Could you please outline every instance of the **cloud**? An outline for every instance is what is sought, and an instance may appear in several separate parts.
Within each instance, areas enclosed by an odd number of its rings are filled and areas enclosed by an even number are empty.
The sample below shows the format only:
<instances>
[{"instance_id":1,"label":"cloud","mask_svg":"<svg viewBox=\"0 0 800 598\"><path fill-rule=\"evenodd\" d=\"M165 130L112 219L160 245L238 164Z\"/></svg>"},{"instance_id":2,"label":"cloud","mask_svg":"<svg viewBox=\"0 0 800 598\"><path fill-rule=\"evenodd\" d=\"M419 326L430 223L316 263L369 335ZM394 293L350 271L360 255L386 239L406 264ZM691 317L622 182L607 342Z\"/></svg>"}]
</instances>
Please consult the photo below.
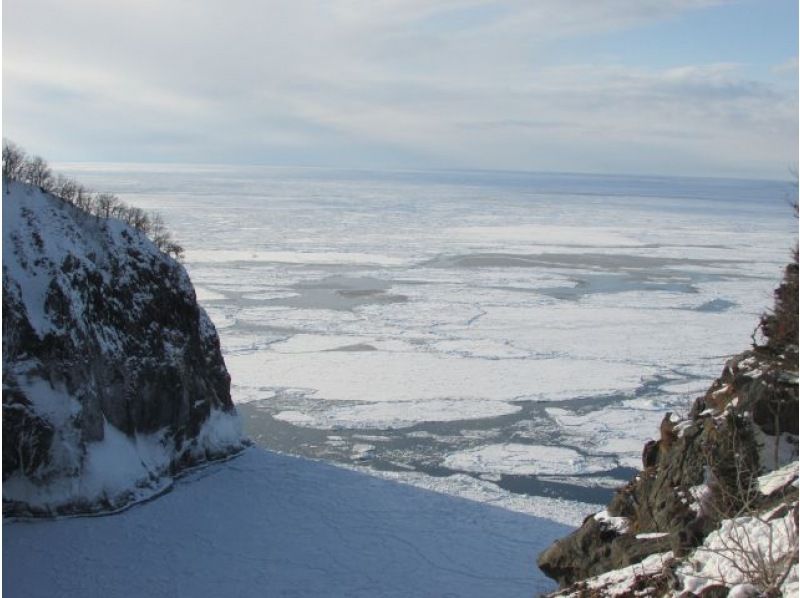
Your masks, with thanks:
<instances>
[{"instance_id":1,"label":"cloud","mask_svg":"<svg viewBox=\"0 0 800 598\"><path fill-rule=\"evenodd\" d=\"M798 71L798 56L793 56L781 64L775 65L771 68L771 72L776 75L783 76L788 76L793 83L797 85Z\"/></svg>"},{"instance_id":2,"label":"cloud","mask_svg":"<svg viewBox=\"0 0 800 598\"><path fill-rule=\"evenodd\" d=\"M599 63L590 54L571 65L555 64L549 53L555 43L632 28L721 4L710 0L541 0L534 2L467 0L348 0L334 3L311 0L275 3L237 0L214 4L187 1L12 0L4 4L4 134L56 160L94 159L294 163L391 167L472 167L542 170L641 170L703 173L782 171L797 153L796 92L745 74L747 70L738 64L691 64L668 69Z\"/></svg>"}]
</instances>

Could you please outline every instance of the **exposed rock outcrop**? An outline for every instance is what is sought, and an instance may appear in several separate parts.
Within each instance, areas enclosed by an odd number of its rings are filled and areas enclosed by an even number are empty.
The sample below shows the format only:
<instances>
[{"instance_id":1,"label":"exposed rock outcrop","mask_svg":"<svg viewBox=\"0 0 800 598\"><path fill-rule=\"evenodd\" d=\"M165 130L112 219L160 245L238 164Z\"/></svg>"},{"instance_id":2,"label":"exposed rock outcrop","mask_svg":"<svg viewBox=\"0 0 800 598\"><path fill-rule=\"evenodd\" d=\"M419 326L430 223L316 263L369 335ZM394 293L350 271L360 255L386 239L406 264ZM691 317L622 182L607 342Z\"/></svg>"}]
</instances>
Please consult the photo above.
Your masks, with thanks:
<instances>
[{"instance_id":1,"label":"exposed rock outcrop","mask_svg":"<svg viewBox=\"0 0 800 598\"><path fill-rule=\"evenodd\" d=\"M721 375L703 396L696 399L685 418L666 414L661 427L659 440L646 445L643 455L643 469L636 477L618 491L604 513L588 517L580 528L542 553L538 561L540 568L564 587L575 583L576 595L604 595L580 592L581 580L643 561L649 555L670 553L676 560L694 548L725 519L736 515L744 509L751 511L767 508L781 501L796 501L797 487L789 487L775 494L765 495L757 490L759 475L797 459L798 407L797 346L784 346L779 354L769 348L753 349L728 360ZM661 568L652 583L666 583Z\"/></svg>"},{"instance_id":2,"label":"exposed rock outcrop","mask_svg":"<svg viewBox=\"0 0 800 598\"><path fill-rule=\"evenodd\" d=\"M143 234L117 220L97 218L30 185L3 180L3 513L19 515L83 512L114 509L166 487L174 474L190 465L231 454L243 446L230 394L230 382L213 324L196 302L194 290L182 265L158 250Z\"/></svg>"}]
</instances>

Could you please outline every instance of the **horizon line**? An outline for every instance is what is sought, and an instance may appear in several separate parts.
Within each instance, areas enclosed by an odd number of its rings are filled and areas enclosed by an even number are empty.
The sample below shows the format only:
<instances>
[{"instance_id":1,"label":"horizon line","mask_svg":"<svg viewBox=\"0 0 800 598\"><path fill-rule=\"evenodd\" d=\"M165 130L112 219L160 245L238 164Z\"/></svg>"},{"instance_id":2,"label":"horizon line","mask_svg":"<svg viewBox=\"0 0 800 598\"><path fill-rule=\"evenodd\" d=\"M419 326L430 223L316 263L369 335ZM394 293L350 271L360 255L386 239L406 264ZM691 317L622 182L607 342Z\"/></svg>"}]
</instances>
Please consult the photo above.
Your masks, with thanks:
<instances>
[{"instance_id":1,"label":"horizon line","mask_svg":"<svg viewBox=\"0 0 800 598\"><path fill-rule=\"evenodd\" d=\"M158 161L121 161L117 160L107 161L88 160L84 161L49 161L51 168L107 167L129 167L144 169L159 167L235 169L233 168L252 169L260 168L278 170L282 169L399 174L488 174L511 175L568 176L606 178L651 179L672 179L720 181L762 182L785 184L798 188L798 179L792 173L792 167L787 166L787 175L785 179L751 176L690 175L682 174L604 172L557 170L530 170L457 167L440 168L404 167L382 167L278 164L256 163Z\"/></svg>"}]
</instances>

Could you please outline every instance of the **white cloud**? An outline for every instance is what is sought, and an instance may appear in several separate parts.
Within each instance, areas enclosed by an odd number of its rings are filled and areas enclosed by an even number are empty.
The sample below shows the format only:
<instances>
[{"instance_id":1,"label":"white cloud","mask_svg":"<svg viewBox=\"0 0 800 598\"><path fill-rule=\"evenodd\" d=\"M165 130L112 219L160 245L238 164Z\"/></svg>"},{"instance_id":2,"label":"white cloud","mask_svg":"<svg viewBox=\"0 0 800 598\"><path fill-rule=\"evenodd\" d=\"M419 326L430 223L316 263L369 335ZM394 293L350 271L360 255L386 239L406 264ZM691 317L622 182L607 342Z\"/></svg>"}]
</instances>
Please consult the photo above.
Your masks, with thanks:
<instances>
[{"instance_id":1,"label":"white cloud","mask_svg":"<svg viewBox=\"0 0 800 598\"><path fill-rule=\"evenodd\" d=\"M553 41L619 30L718 4L710 0L592 0L558 1L408 0L323 2L314 0L272 3L238 0L221 3L77 0L68 4L46 0L17 0L4 4L4 134L56 159L102 158L213 161L303 162L374 166L409 166L681 172L780 174L797 156L796 92L747 77L737 64L719 64L647 69L596 63L588 55L582 64L553 66L547 53Z\"/></svg>"}]
</instances>

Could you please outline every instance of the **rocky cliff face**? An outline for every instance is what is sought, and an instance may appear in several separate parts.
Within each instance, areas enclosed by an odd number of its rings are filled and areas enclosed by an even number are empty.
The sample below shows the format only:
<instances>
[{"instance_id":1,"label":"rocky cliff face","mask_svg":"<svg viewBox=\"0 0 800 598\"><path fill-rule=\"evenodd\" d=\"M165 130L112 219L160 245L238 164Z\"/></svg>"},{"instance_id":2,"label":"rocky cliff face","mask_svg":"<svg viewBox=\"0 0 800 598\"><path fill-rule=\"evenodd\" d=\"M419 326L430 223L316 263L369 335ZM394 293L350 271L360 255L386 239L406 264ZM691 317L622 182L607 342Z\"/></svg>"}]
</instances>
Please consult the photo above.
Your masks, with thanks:
<instances>
[{"instance_id":1,"label":"rocky cliff face","mask_svg":"<svg viewBox=\"0 0 800 598\"><path fill-rule=\"evenodd\" d=\"M538 561L540 568L569 590L564 595L587 596L605 596L602 584L592 593L584 580L644 561L653 554L662 557L655 574L631 584L630 595L672 595L664 561L669 561L673 568L725 520L746 513L759 513L780 503L794 507L796 515L797 488L790 486L765 493L759 491L759 477L797 459L798 409L797 346L784 346L780 352L765 348L748 351L730 359L704 396L697 398L685 416L666 415L660 428L660 439L644 445L642 471L618 491L605 511L587 518L580 528L542 553Z\"/></svg>"},{"instance_id":2,"label":"rocky cliff face","mask_svg":"<svg viewBox=\"0 0 800 598\"><path fill-rule=\"evenodd\" d=\"M161 252L142 234L114 219L99 219L29 185L3 180L3 497L5 514L50 514L115 509L167 487L173 475L188 466L227 455L243 446L229 390L230 382L221 354L216 330L197 301L184 267Z\"/></svg>"}]
</instances>

